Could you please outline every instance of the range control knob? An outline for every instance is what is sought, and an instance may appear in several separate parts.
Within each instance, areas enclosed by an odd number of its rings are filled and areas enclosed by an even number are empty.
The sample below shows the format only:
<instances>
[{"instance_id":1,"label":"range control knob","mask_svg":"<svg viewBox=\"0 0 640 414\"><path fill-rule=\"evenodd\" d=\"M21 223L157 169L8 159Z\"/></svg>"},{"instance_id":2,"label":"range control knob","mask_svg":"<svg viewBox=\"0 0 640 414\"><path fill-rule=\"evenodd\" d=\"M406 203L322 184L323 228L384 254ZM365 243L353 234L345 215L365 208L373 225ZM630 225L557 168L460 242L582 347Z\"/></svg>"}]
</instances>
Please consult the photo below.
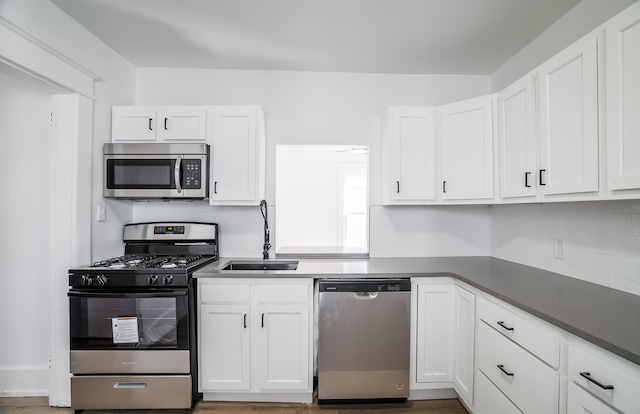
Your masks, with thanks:
<instances>
[{"instance_id":1,"label":"range control knob","mask_svg":"<svg viewBox=\"0 0 640 414\"><path fill-rule=\"evenodd\" d=\"M108 279L103 273L102 275L98 275L95 279L98 286L103 286L107 285L108 281Z\"/></svg>"},{"instance_id":2,"label":"range control knob","mask_svg":"<svg viewBox=\"0 0 640 414\"><path fill-rule=\"evenodd\" d=\"M156 275L151 275L147 280L147 285L149 286L153 286L157 284L158 282L158 276Z\"/></svg>"},{"instance_id":3,"label":"range control knob","mask_svg":"<svg viewBox=\"0 0 640 414\"><path fill-rule=\"evenodd\" d=\"M93 283L93 278L87 274L81 276L81 282L83 286L91 286Z\"/></svg>"},{"instance_id":4,"label":"range control knob","mask_svg":"<svg viewBox=\"0 0 640 414\"><path fill-rule=\"evenodd\" d=\"M173 282L173 275L167 275L162 279L161 283L166 286L171 285Z\"/></svg>"}]
</instances>

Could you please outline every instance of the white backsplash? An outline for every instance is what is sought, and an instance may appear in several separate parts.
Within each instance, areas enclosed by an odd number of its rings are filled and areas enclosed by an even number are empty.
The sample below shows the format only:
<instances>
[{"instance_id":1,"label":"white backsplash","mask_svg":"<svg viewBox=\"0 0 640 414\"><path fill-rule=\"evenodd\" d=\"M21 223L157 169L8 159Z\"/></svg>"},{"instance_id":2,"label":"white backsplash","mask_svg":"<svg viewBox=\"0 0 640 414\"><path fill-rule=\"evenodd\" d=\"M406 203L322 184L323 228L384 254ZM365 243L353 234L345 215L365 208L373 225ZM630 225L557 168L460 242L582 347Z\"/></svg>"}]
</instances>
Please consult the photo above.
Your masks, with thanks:
<instances>
[{"instance_id":1,"label":"white backsplash","mask_svg":"<svg viewBox=\"0 0 640 414\"><path fill-rule=\"evenodd\" d=\"M484 256L489 255L490 226L489 207L485 206L370 206L370 257L427 257L450 256Z\"/></svg>"},{"instance_id":2,"label":"white backsplash","mask_svg":"<svg viewBox=\"0 0 640 414\"><path fill-rule=\"evenodd\" d=\"M491 207L491 247L490 254L495 257L537 267L635 294L640 296L640 201L603 201L597 202L532 204L522 205L504 205ZM554 240L562 242L562 258L554 257Z\"/></svg>"}]
</instances>

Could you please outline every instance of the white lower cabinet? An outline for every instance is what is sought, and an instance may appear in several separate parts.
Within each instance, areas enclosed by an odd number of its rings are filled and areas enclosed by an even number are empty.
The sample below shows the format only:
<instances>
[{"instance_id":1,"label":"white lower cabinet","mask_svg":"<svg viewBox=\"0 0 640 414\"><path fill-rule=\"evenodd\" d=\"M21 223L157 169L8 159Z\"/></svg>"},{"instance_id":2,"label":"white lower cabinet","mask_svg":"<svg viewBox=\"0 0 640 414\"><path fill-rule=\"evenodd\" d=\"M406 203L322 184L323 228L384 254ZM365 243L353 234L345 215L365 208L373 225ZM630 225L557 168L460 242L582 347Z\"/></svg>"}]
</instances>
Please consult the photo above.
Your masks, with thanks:
<instances>
[{"instance_id":1,"label":"white lower cabinet","mask_svg":"<svg viewBox=\"0 0 640 414\"><path fill-rule=\"evenodd\" d=\"M582 344L571 344L568 349L568 371L569 389L568 400L569 414L575 413L592 412L592 414L618 412L607 407L611 407L623 413L640 413L640 367L625 361L593 345L586 343ZM580 389L571 392L571 387ZM583 407L589 408L585 412ZM591 407L595 407L592 411Z\"/></svg>"},{"instance_id":2,"label":"white lower cabinet","mask_svg":"<svg viewBox=\"0 0 640 414\"><path fill-rule=\"evenodd\" d=\"M482 372L478 371L476 379L476 396L474 413L499 414L520 414L522 413Z\"/></svg>"},{"instance_id":3,"label":"white lower cabinet","mask_svg":"<svg viewBox=\"0 0 640 414\"><path fill-rule=\"evenodd\" d=\"M312 339L313 279L199 279L198 284L199 390L205 400L269 401L311 402L313 389Z\"/></svg>"},{"instance_id":4,"label":"white lower cabinet","mask_svg":"<svg viewBox=\"0 0 640 414\"><path fill-rule=\"evenodd\" d=\"M475 294L459 285L452 278L412 278L413 309L412 314L413 326L411 387L414 398L452 398L457 394L469 408L473 406L474 389Z\"/></svg>"},{"instance_id":5,"label":"white lower cabinet","mask_svg":"<svg viewBox=\"0 0 640 414\"><path fill-rule=\"evenodd\" d=\"M474 373L475 369L474 362L475 328L475 294L464 288L456 285L454 293L454 316L455 320L454 329L454 353L453 376L454 387L459 396L466 402L467 406L472 406L474 399Z\"/></svg>"},{"instance_id":6,"label":"white lower cabinet","mask_svg":"<svg viewBox=\"0 0 640 414\"><path fill-rule=\"evenodd\" d=\"M493 329L483 322L479 322L477 327L478 341L478 369L483 374L525 414L530 413L558 413L559 407L559 373L555 371L531 354Z\"/></svg>"},{"instance_id":7,"label":"white lower cabinet","mask_svg":"<svg viewBox=\"0 0 640 414\"><path fill-rule=\"evenodd\" d=\"M618 414L618 412L605 404L583 389L573 383L568 383L567 400L567 414Z\"/></svg>"},{"instance_id":8,"label":"white lower cabinet","mask_svg":"<svg viewBox=\"0 0 640 414\"><path fill-rule=\"evenodd\" d=\"M419 282L413 289L417 288L417 325L416 372L415 379L417 383L438 383L451 382L453 378L454 301L454 293L455 285L428 284L428 280L423 283Z\"/></svg>"}]
</instances>

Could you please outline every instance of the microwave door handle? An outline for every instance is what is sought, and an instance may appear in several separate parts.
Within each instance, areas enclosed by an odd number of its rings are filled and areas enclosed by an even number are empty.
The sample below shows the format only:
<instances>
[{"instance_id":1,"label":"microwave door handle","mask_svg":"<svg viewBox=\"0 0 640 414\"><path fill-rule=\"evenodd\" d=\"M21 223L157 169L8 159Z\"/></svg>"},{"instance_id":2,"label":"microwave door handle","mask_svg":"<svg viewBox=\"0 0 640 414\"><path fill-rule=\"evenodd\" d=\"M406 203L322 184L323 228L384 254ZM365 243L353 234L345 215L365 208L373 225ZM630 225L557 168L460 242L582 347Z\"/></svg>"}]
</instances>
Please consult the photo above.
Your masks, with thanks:
<instances>
[{"instance_id":1,"label":"microwave door handle","mask_svg":"<svg viewBox=\"0 0 640 414\"><path fill-rule=\"evenodd\" d=\"M182 192L181 183L181 167L182 157L178 157L176 161L174 172L174 176L176 187L177 192L180 193Z\"/></svg>"}]
</instances>

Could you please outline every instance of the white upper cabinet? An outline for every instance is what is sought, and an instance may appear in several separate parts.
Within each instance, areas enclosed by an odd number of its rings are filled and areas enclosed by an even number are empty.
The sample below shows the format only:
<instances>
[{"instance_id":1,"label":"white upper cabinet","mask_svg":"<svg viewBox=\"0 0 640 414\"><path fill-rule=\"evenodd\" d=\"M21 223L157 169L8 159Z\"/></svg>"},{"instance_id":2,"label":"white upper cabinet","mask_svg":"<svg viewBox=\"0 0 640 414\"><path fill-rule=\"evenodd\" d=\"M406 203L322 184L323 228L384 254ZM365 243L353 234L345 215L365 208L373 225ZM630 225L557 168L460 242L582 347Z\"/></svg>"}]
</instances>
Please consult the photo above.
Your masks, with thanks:
<instances>
[{"instance_id":1,"label":"white upper cabinet","mask_svg":"<svg viewBox=\"0 0 640 414\"><path fill-rule=\"evenodd\" d=\"M431 107L390 107L387 111L384 128L382 148L383 188L383 204L418 204L435 200L435 122L436 110Z\"/></svg>"},{"instance_id":2,"label":"white upper cabinet","mask_svg":"<svg viewBox=\"0 0 640 414\"><path fill-rule=\"evenodd\" d=\"M537 151L535 99L535 86L533 76L528 75L501 91L498 96L499 174L499 194L501 198L520 197L535 197L537 193L536 176L537 172Z\"/></svg>"},{"instance_id":3,"label":"white upper cabinet","mask_svg":"<svg viewBox=\"0 0 640 414\"><path fill-rule=\"evenodd\" d=\"M598 191L598 100L597 33L595 32L584 37L555 56L538 68L539 88L539 96L538 103L540 151L538 181L543 195L564 194Z\"/></svg>"},{"instance_id":4,"label":"white upper cabinet","mask_svg":"<svg viewBox=\"0 0 640 414\"><path fill-rule=\"evenodd\" d=\"M160 141L200 141L204 142L207 138L207 112L208 108L205 106L166 106L160 108L158 112L158 117L157 136Z\"/></svg>"},{"instance_id":5,"label":"white upper cabinet","mask_svg":"<svg viewBox=\"0 0 640 414\"><path fill-rule=\"evenodd\" d=\"M265 129L264 116L260 106L215 106L213 112L213 136L211 148L210 204L219 205L258 205L265 192Z\"/></svg>"},{"instance_id":6,"label":"white upper cabinet","mask_svg":"<svg viewBox=\"0 0 640 414\"><path fill-rule=\"evenodd\" d=\"M496 95L488 95L439 107L440 117L440 134L442 195L442 200L481 199L489 199L493 198L494 167L493 163L494 121L494 108L496 100Z\"/></svg>"},{"instance_id":7,"label":"white upper cabinet","mask_svg":"<svg viewBox=\"0 0 640 414\"><path fill-rule=\"evenodd\" d=\"M207 137L207 106L113 106L112 111L112 142L168 142L175 141L204 142Z\"/></svg>"},{"instance_id":8,"label":"white upper cabinet","mask_svg":"<svg viewBox=\"0 0 640 414\"><path fill-rule=\"evenodd\" d=\"M640 3L636 3L609 21L605 25L606 51L606 95L608 170L608 187L613 190L636 189L640 188L640 29Z\"/></svg>"},{"instance_id":9,"label":"white upper cabinet","mask_svg":"<svg viewBox=\"0 0 640 414\"><path fill-rule=\"evenodd\" d=\"M148 141L156 141L157 115L156 107L140 106L114 106L112 109L112 142L141 142Z\"/></svg>"}]
</instances>

